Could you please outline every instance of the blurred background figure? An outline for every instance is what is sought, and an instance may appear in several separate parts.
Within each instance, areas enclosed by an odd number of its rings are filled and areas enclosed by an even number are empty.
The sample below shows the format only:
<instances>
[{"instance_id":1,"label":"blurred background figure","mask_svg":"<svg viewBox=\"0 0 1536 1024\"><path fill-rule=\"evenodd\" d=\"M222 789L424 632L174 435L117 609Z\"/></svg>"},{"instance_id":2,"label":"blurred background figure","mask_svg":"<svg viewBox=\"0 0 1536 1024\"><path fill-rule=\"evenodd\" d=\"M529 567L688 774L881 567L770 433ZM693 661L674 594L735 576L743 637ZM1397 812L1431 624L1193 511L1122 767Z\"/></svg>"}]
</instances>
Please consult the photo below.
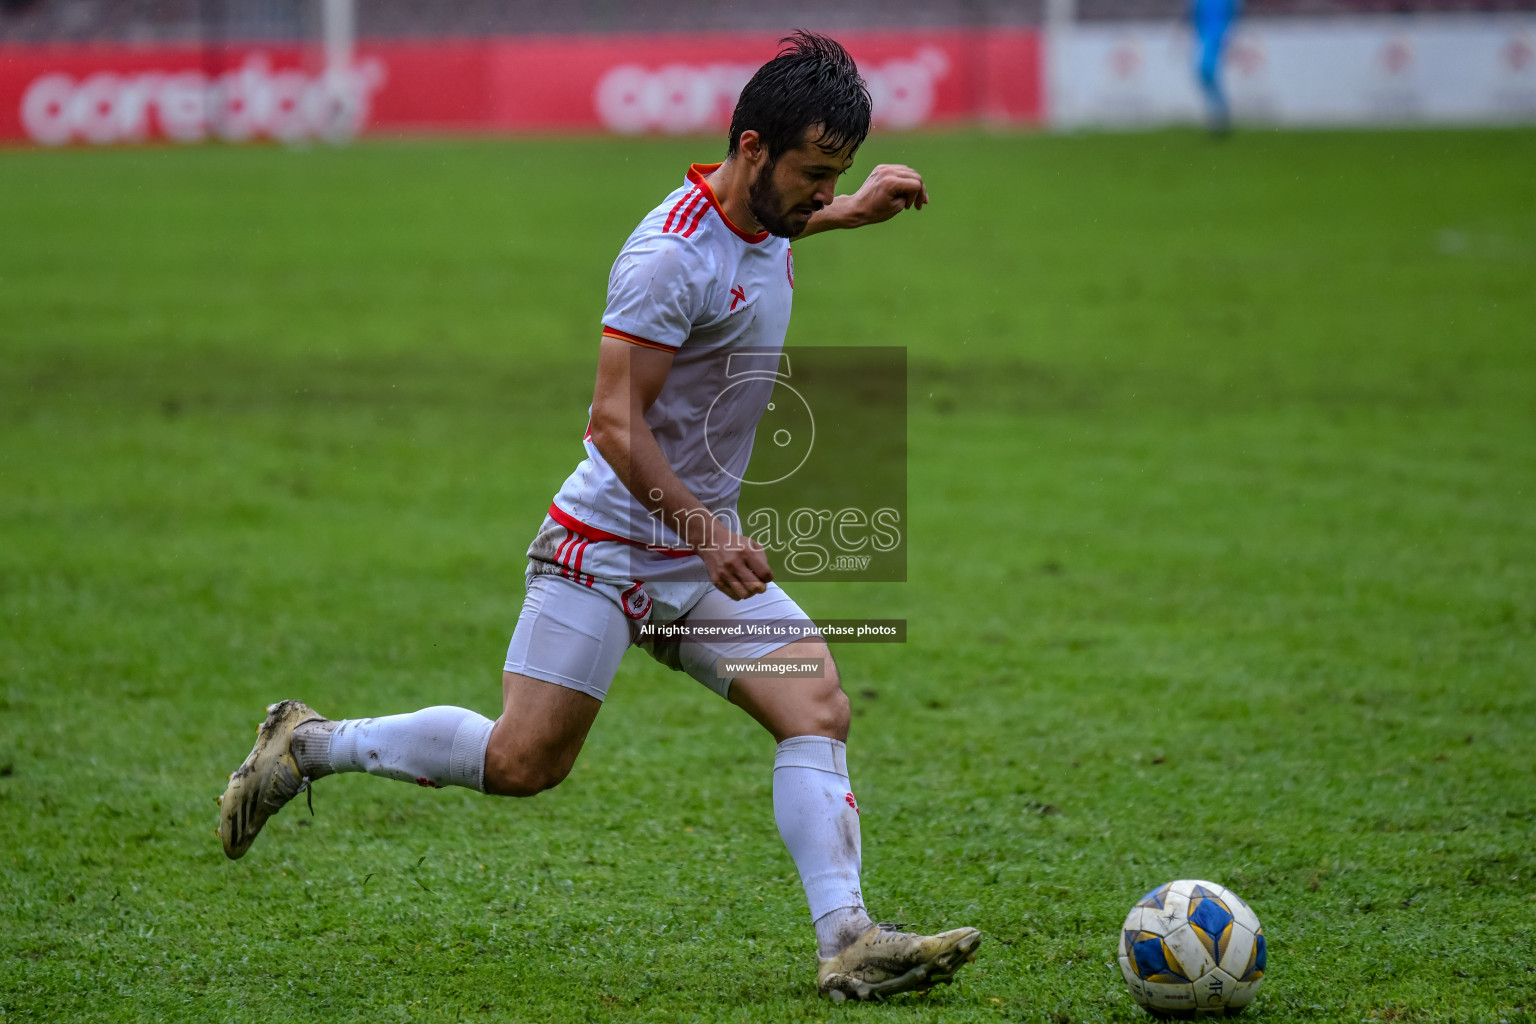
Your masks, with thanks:
<instances>
[{"instance_id":1,"label":"blurred background figure","mask_svg":"<svg viewBox=\"0 0 1536 1024\"><path fill-rule=\"evenodd\" d=\"M1221 80L1222 54L1232 26L1241 13L1241 0L1190 0L1189 15L1196 38L1196 73L1206 104L1208 126L1213 135L1224 138L1231 130L1230 109Z\"/></svg>"}]
</instances>

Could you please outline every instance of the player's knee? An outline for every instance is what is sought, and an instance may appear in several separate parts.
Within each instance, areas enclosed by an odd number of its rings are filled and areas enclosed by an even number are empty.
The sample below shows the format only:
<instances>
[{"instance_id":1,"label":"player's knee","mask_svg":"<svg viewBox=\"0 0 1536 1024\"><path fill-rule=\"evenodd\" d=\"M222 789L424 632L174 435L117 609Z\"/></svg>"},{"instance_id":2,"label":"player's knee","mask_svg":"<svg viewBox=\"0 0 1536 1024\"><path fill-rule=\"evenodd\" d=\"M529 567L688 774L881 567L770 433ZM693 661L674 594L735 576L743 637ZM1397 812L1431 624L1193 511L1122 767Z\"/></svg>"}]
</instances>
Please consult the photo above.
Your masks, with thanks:
<instances>
[{"instance_id":1,"label":"player's knee","mask_svg":"<svg viewBox=\"0 0 1536 1024\"><path fill-rule=\"evenodd\" d=\"M569 774L569 768L550 764L539 760L516 756L498 756L492 751L488 751L483 780L485 793L492 795L519 797L532 797L559 784Z\"/></svg>"},{"instance_id":2,"label":"player's knee","mask_svg":"<svg viewBox=\"0 0 1536 1024\"><path fill-rule=\"evenodd\" d=\"M812 707L818 734L846 738L851 718L851 702L841 687L840 677L830 655L826 659L826 670L822 678L814 683Z\"/></svg>"},{"instance_id":3,"label":"player's knee","mask_svg":"<svg viewBox=\"0 0 1536 1024\"><path fill-rule=\"evenodd\" d=\"M818 704L822 720L818 723L821 727L821 734L846 739L851 721L851 702L835 679L830 685L830 689Z\"/></svg>"}]
</instances>

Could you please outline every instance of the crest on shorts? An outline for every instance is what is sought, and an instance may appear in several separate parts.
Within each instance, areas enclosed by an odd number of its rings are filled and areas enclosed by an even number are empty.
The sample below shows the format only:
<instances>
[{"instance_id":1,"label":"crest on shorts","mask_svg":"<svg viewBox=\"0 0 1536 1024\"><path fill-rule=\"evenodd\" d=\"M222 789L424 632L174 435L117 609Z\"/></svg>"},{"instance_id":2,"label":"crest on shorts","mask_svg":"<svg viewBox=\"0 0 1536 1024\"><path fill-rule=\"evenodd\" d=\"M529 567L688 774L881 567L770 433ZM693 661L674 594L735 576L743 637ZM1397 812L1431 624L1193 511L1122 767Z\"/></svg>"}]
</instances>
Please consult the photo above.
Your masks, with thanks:
<instances>
[{"instance_id":1,"label":"crest on shorts","mask_svg":"<svg viewBox=\"0 0 1536 1024\"><path fill-rule=\"evenodd\" d=\"M631 587L622 592L620 601L622 609L628 618L635 620L644 619L649 613L652 607L652 598L643 588L643 581L636 580Z\"/></svg>"}]
</instances>

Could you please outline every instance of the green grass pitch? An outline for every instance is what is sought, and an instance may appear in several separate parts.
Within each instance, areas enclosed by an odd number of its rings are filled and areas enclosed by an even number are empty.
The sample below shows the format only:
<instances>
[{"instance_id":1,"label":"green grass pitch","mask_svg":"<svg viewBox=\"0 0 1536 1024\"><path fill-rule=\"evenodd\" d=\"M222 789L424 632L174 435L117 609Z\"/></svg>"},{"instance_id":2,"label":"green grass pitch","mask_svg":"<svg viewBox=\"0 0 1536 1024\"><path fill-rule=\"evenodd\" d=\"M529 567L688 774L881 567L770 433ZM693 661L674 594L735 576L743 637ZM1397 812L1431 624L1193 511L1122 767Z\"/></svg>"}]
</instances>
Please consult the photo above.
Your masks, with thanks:
<instances>
[{"instance_id":1,"label":"green grass pitch","mask_svg":"<svg viewBox=\"0 0 1536 1024\"><path fill-rule=\"evenodd\" d=\"M525 544L580 448L608 264L634 222L719 140L369 144L342 151L219 148L0 153L0 1021L1136 1021L1113 961L1118 925L1131 902L1158 882L1196 876L1227 883L1254 905L1270 937L1271 965L1255 1021L1532 1021L1536 998L1536 132L1464 132L1081 136L875 136L849 182L883 160L925 170L934 204L885 226L801 242L792 344L904 344L910 356L910 582L798 588L813 615L907 617L910 643L839 648L856 716L849 755L863 813L867 894L880 920L981 927L988 943L955 985L876 1006L832 1006L814 999L814 949L801 890L770 816L771 740L726 703L632 651L571 779L525 803L340 776L276 818L245 860L227 863L214 836L215 800L268 701L294 695L339 718L454 703L498 713L500 665L521 598Z\"/></svg>"}]
</instances>

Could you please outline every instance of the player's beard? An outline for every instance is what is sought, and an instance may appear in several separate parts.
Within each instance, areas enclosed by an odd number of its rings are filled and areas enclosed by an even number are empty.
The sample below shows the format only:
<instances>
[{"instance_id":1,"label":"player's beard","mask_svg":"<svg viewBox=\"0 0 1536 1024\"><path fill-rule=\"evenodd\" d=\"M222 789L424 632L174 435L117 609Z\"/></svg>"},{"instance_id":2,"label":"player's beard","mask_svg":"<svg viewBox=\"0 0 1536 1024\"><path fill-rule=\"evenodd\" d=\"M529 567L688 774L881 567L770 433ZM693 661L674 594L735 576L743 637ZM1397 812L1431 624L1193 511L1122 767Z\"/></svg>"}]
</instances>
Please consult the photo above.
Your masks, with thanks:
<instances>
[{"instance_id":1,"label":"player's beard","mask_svg":"<svg viewBox=\"0 0 1536 1024\"><path fill-rule=\"evenodd\" d=\"M774 180L775 163L769 163L760 172L748 189L748 207L755 219L772 235L788 238L793 238L805 230L805 223L791 219L793 211L786 211L784 199Z\"/></svg>"}]
</instances>

